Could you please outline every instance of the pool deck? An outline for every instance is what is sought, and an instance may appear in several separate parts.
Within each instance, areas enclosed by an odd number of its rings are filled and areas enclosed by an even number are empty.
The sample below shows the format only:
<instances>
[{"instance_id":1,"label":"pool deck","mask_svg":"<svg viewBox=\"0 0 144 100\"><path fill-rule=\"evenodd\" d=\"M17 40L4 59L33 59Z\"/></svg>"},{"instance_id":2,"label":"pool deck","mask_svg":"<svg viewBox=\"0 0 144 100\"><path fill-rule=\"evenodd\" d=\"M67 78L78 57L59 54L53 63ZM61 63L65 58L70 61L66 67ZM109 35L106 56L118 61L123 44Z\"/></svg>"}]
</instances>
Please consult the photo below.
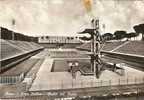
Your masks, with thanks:
<instances>
[{"instance_id":1,"label":"pool deck","mask_svg":"<svg viewBox=\"0 0 144 100\"><path fill-rule=\"evenodd\" d=\"M142 71L137 70L133 68L128 67L125 65L121 66L125 69L125 74L122 76L119 75L113 72L107 70L103 71L99 79L98 79L94 76L84 76L79 73L81 72L77 72L76 77L77 75L76 79L73 79L71 73L67 72L51 72L51 70L53 63L54 59L50 58L51 57L46 57L39 70L37 74L37 76L32 85L30 89L28 90L31 91L48 90L64 89L77 88L94 87L102 86L115 85L122 84L120 85L127 84L131 84L140 83L144 82L144 72Z\"/></svg>"}]
</instances>

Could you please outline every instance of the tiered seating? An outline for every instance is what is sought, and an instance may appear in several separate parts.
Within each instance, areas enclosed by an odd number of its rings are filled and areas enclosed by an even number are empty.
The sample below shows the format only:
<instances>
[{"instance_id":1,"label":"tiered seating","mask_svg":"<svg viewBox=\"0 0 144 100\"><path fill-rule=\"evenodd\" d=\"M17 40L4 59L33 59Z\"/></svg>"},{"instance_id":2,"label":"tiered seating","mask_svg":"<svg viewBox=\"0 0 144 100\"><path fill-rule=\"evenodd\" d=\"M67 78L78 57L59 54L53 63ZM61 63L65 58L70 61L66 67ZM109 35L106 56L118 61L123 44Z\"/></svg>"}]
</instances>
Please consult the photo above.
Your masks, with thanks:
<instances>
[{"instance_id":1,"label":"tiered seating","mask_svg":"<svg viewBox=\"0 0 144 100\"><path fill-rule=\"evenodd\" d=\"M35 49L39 48L43 47L33 42L24 42L28 47L29 45L29 49L33 50L37 50Z\"/></svg>"},{"instance_id":2,"label":"tiered seating","mask_svg":"<svg viewBox=\"0 0 144 100\"><path fill-rule=\"evenodd\" d=\"M130 41L130 42L125 45L124 45L118 49L113 52L117 52L129 54L143 55L144 55L144 41Z\"/></svg>"},{"instance_id":3,"label":"tiered seating","mask_svg":"<svg viewBox=\"0 0 144 100\"><path fill-rule=\"evenodd\" d=\"M80 46L76 47L78 49L82 50L86 50L90 51L91 45L91 43L89 42L87 43L85 43Z\"/></svg>"},{"instance_id":4,"label":"tiered seating","mask_svg":"<svg viewBox=\"0 0 144 100\"><path fill-rule=\"evenodd\" d=\"M28 42L31 43L33 46L41 48L42 46L38 44L33 42Z\"/></svg>"},{"instance_id":5,"label":"tiered seating","mask_svg":"<svg viewBox=\"0 0 144 100\"><path fill-rule=\"evenodd\" d=\"M144 41L130 41L126 42L122 41L116 41L114 42L107 42L105 43L103 48L102 49L102 50L107 51L112 51L113 49L113 52L117 52L129 54L144 55ZM90 51L91 46L90 42L88 43L86 43L82 45L80 47L76 47L81 50L86 50ZM116 50L114 49L117 48Z\"/></svg>"},{"instance_id":6,"label":"tiered seating","mask_svg":"<svg viewBox=\"0 0 144 100\"><path fill-rule=\"evenodd\" d=\"M28 48L29 49L33 50L37 48L37 47L32 44L28 42L23 41L25 42L24 43Z\"/></svg>"},{"instance_id":7,"label":"tiered seating","mask_svg":"<svg viewBox=\"0 0 144 100\"><path fill-rule=\"evenodd\" d=\"M28 51L29 49L25 44L20 41L16 41L8 40L8 42L9 42L14 45L15 45L21 49L25 51Z\"/></svg>"},{"instance_id":8,"label":"tiered seating","mask_svg":"<svg viewBox=\"0 0 144 100\"><path fill-rule=\"evenodd\" d=\"M8 40L6 40L0 39L1 43L1 59L8 57L10 57L14 55L20 54L28 52L39 49L40 48L41 48L43 47L33 42L18 41Z\"/></svg>"},{"instance_id":9,"label":"tiered seating","mask_svg":"<svg viewBox=\"0 0 144 100\"><path fill-rule=\"evenodd\" d=\"M8 42L14 45L15 45L22 50L26 51L37 50L35 49L39 48L43 47L33 42L19 41L8 40Z\"/></svg>"},{"instance_id":10,"label":"tiered seating","mask_svg":"<svg viewBox=\"0 0 144 100\"><path fill-rule=\"evenodd\" d=\"M0 71L4 71L4 70L9 68L9 67L14 65L23 60L35 54L41 50L42 49L44 49L41 46L35 43L23 41L19 41L7 40L0 39L1 45L0 57L0 61L2 69Z\"/></svg>"},{"instance_id":11,"label":"tiered seating","mask_svg":"<svg viewBox=\"0 0 144 100\"><path fill-rule=\"evenodd\" d=\"M1 43L1 50L0 54L1 56L1 60L7 58L11 57L15 55L17 55L23 53L23 51L16 46L14 46L10 45L7 41L0 39Z\"/></svg>"},{"instance_id":12,"label":"tiered seating","mask_svg":"<svg viewBox=\"0 0 144 100\"><path fill-rule=\"evenodd\" d=\"M120 41L118 42L107 42L105 43L103 48L101 49L103 50L110 51L122 44L125 43ZM87 50L90 51L91 46L91 42L87 42L89 43L86 43L82 45L79 47L76 48L83 50Z\"/></svg>"},{"instance_id":13,"label":"tiered seating","mask_svg":"<svg viewBox=\"0 0 144 100\"><path fill-rule=\"evenodd\" d=\"M110 51L123 44L125 42L118 41L120 42L106 42L103 48L102 49L102 50L109 51Z\"/></svg>"}]
</instances>

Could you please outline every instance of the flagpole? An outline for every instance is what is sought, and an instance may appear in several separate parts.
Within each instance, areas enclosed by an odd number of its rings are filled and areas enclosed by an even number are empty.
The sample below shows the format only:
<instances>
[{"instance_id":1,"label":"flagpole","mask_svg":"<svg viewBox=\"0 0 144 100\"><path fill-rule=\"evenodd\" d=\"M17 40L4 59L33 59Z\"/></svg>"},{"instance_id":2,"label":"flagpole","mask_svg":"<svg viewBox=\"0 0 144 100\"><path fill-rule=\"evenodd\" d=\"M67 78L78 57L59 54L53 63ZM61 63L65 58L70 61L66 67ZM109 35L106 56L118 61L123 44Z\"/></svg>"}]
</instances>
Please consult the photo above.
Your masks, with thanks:
<instances>
[{"instance_id":1,"label":"flagpole","mask_svg":"<svg viewBox=\"0 0 144 100\"><path fill-rule=\"evenodd\" d=\"M15 40L14 31L15 24L15 20L13 19L12 19L12 30L13 28L12 35L12 40Z\"/></svg>"}]
</instances>

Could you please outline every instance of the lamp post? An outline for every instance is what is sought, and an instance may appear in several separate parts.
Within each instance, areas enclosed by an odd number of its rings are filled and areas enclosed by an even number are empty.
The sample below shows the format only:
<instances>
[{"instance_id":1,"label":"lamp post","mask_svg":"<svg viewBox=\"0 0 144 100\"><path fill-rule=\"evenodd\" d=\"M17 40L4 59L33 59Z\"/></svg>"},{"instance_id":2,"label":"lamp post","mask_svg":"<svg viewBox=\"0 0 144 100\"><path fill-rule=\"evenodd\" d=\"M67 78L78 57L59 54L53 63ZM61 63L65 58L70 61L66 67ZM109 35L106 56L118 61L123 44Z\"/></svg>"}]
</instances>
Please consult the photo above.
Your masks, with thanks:
<instances>
[{"instance_id":1,"label":"lamp post","mask_svg":"<svg viewBox=\"0 0 144 100\"><path fill-rule=\"evenodd\" d=\"M12 30L13 28L12 35L12 40L16 39L15 38L14 34L13 30L14 32L15 23L15 19L12 19Z\"/></svg>"}]
</instances>

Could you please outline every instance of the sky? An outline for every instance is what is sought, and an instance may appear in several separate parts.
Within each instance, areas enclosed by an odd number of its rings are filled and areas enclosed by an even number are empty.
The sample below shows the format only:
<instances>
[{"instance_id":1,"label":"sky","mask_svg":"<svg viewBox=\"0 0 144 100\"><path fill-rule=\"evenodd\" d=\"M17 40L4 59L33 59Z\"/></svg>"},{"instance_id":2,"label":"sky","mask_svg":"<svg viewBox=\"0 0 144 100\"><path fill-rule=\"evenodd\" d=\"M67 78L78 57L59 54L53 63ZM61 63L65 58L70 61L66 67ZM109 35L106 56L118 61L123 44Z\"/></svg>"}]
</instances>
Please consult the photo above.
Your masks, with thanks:
<instances>
[{"instance_id":1,"label":"sky","mask_svg":"<svg viewBox=\"0 0 144 100\"><path fill-rule=\"evenodd\" d=\"M90 11L87 11L84 5L83 0L0 0L0 26L22 33L26 35L38 36L45 35L61 35L72 36L77 34L77 32L82 31L84 28L91 27L91 26L90 22L92 18L97 18L100 20L101 32L104 33L110 32L112 33L117 30L127 30L125 31L130 32L134 31L132 27L137 24L144 23L144 0L91 0L92 2L92 6ZM15 21L15 25L11 24L14 19ZM105 24L105 28L101 27Z\"/></svg>"}]
</instances>

